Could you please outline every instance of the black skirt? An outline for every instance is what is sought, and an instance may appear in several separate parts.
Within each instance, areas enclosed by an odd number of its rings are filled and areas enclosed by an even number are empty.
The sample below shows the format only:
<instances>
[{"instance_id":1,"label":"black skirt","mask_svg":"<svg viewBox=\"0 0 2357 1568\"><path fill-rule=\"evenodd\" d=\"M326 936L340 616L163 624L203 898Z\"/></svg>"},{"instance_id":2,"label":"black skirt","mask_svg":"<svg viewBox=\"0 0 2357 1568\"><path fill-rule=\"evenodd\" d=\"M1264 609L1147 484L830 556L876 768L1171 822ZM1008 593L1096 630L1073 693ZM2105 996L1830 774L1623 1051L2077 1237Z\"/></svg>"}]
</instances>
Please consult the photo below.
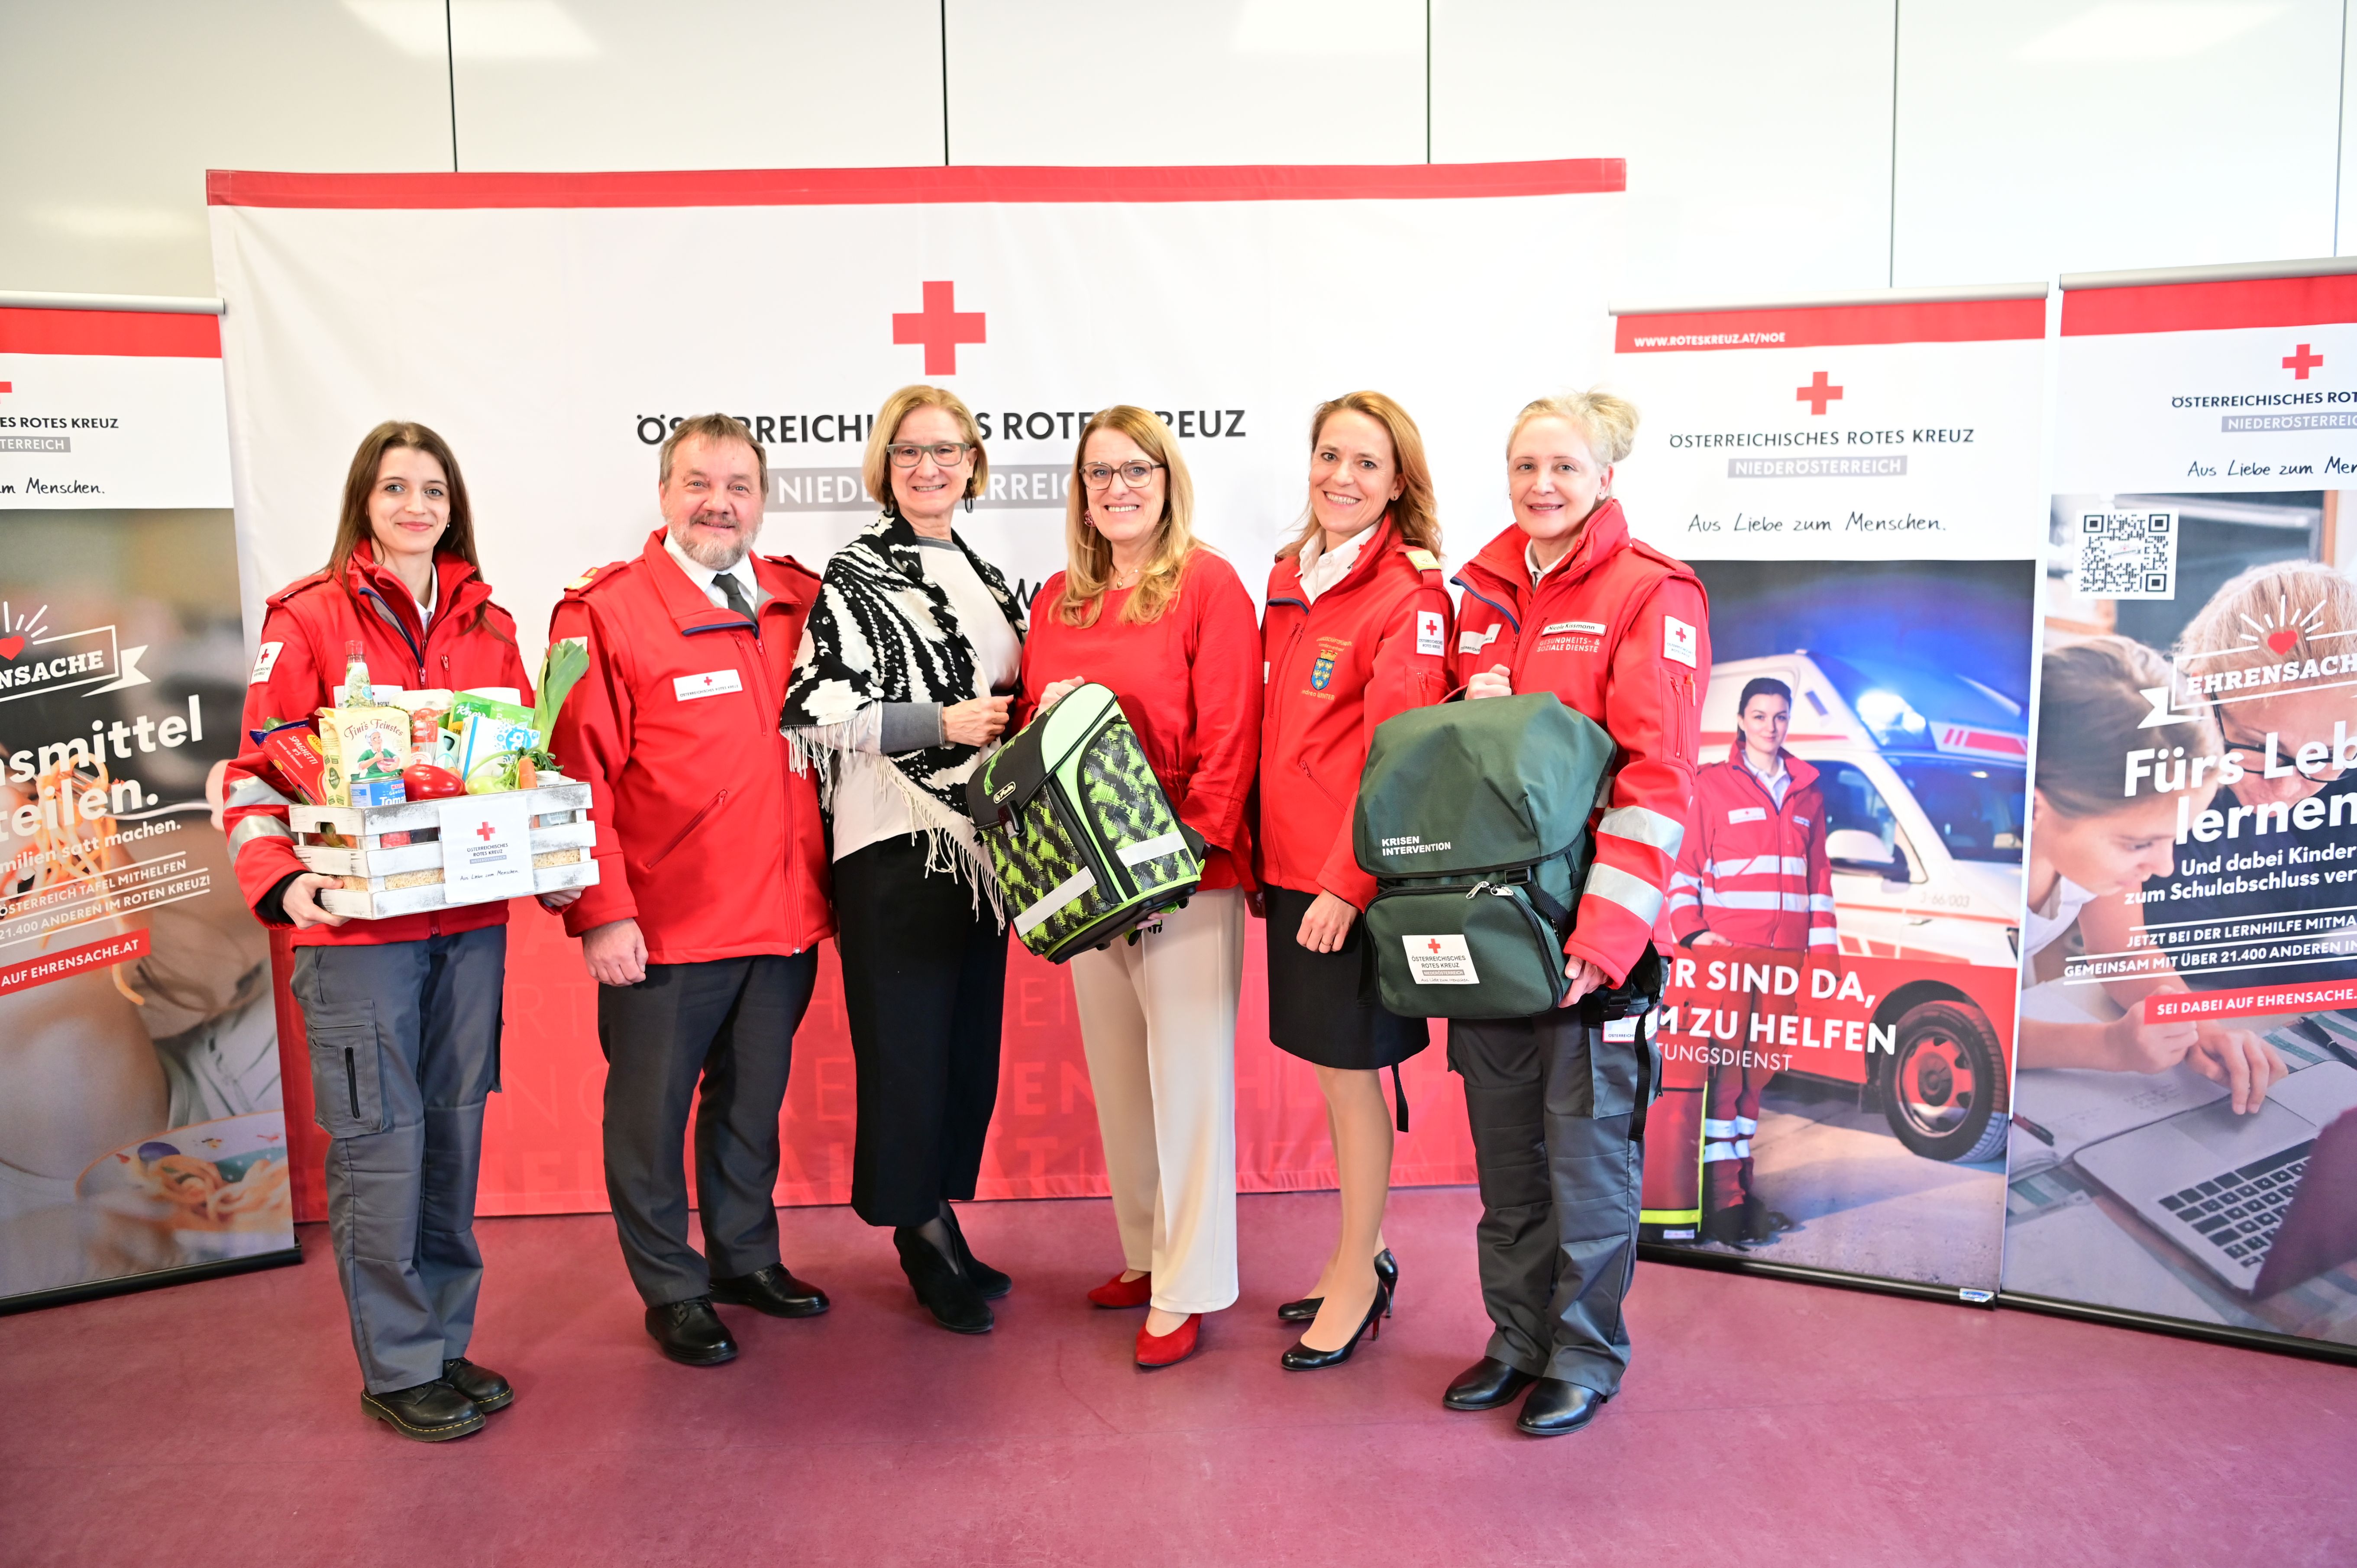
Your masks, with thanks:
<instances>
[{"instance_id":1,"label":"black skirt","mask_svg":"<svg viewBox=\"0 0 2357 1568\"><path fill-rule=\"evenodd\" d=\"M1339 1069L1374 1070L1398 1064L1429 1045L1428 1022L1392 1015L1378 1004L1364 918L1354 918L1340 950L1316 954L1297 940L1301 922L1316 895L1271 886L1265 889L1270 1040L1281 1050L1318 1065Z\"/></svg>"}]
</instances>

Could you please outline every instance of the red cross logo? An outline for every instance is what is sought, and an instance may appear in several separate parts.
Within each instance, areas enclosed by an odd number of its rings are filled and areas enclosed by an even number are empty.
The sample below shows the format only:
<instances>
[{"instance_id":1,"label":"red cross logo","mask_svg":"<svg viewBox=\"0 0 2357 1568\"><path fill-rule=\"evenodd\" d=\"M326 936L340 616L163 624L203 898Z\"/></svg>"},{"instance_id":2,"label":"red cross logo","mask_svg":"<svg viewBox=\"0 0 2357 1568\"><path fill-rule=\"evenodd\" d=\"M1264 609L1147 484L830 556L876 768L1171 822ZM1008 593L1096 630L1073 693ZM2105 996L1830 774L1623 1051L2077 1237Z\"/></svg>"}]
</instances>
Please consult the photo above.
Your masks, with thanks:
<instances>
[{"instance_id":1,"label":"red cross logo","mask_svg":"<svg viewBox=\"0 0 2357 1568\"><path fill-rule=\"evenodd\" d=\"M1430 953L1437 955L1441 951L1441 946L1437 938L1428 939L1427 946Z\"/></svg>"},{"instance_id":2,"label":"red cross logo","mask_svg":"<svg viewBox=\"0 0 2357 1568\"><path fill-rule=\"evenodd\" d=\"M923 309L920 312L893 314L894 344L922 344L925 349L923 371L927 375L948 375L956 373L956 349L959 344L985 342L985 312L956 312L953 301L954 283L930 281L922 285Z\"/></svg>"},{"instance_id":3,"label":"red cross logo","mask_svg":"<svg viewBox=\"0 0 2357 1568\"><path fill-rule=\"evenodd\" d=\"M1844 387L1829 384L1827 371L1816 371L1811 383L1796 390L1796 400L1810 403L1812 415L1822 415L1825 413L1831 402L1844 398Z\"/></svg>"},{"instance_id":4,"label":"red cross logo","mask_svg":"<svg viewBox=\"0 0 2357 1568\"><path fill-rule=\"evenodd\" d=\"M476 832L478 837L487 843L495 836L493 827L486 821L480 824Z\"/></svg>"},{"instance_id":5,"label":"red cross logo","mask_svg":"<svg viewBox=\"0 0 2357 1568\"><path fill-rule=\"evenodd\" d=\"M2280 361L2282 368L2294 371L2296 379L2302 381L2309 379L2310 371L2324 363L2324 356L2313 354L2308 343L2298 344L2295 355L2285 358ZM5 386L0 386L0 391L5 391Z\"/></svg>"},{"instance_id":6,"label":"red cross logo","mask_svg":"<svg viewBox=\"0 0 2357 1568\"><path fill-rule=\"evenodd\" d=\"M6 394L13 392L13 383L9 381L0 381L0 394Z\"/></svg>"}]
</instances>

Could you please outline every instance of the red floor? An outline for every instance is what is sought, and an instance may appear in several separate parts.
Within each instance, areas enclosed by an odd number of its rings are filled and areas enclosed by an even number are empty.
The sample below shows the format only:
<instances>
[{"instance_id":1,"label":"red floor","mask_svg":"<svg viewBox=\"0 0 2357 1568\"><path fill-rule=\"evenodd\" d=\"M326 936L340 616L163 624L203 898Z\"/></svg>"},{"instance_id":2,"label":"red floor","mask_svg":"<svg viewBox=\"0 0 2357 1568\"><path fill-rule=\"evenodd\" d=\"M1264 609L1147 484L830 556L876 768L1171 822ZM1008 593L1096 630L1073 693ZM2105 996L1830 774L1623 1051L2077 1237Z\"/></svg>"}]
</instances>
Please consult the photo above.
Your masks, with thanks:
<instances>
[{"instance_id":1,"label":"red floor","mask_svg":"<svg viewBox=\"0 0 2357 1568\"><path fill-rule=\"evenodd\" d=\"M365 1421L322 1231L304 1266L0 1319L0 1564L171 1563L174 1568L324 1563L1200 1564L1600 1563L1808 1564L2347 1564L2357 1556L2357 1370L2009 1312L1997 1313L1647 1265L1631 1305L1638 1357L1623 1394L1587 1434L1544 1443L1519 1437L1507 1416L1447 1413L1437 1395L1485 1337L1470 1260L1471 1192L1433 1188L1396 1194L1390 1238L1404 1265L1400 1312L1382 1338L1340 1369L1286 1374L1273 1304L1308 1283L1334 1219L1330 1194L1244 1198L1244 1295L1190 1363L1145 1375L1128 1359L1140 1313L1092 1312L1080 1296L1117 1262L1103 1202L981 1204L966 1221L978 1252L1017 1276L995 1335L970 1340L936 1330L913 1308L885 1240L840 1208L787 1212L788 1261L834 1295L827 1318L784 1324L731 1309L745 1354L722 1369L680 1369L653 1353L603 1217L485 1221L490 1272L477 1354L517 1382L518 1401L474 1439L427 1448Z\"/></svg>"}]
</instances>

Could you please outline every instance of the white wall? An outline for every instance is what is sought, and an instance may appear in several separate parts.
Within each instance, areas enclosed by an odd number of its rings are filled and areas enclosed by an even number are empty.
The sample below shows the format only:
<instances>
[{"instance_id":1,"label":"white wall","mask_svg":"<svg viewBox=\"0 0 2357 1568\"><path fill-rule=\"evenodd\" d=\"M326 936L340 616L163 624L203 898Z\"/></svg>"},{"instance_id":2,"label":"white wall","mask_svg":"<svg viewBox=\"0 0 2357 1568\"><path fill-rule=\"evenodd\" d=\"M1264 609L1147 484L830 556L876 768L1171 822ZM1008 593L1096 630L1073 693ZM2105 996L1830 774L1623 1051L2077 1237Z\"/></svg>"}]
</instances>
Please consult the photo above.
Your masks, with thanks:
<instances>
[{"instance_id":1,"label":"white wall","mask_svg":"<svg viewBox=\"0 0 2357 1568\"><path fill-rule=\"evenodd\" d=\"M210 294L202 175L207 166L303 170L740 167L940 163L1042 163L1375 162L1619 156L1630 160L1629 228L1620 298L1643 302L1858 287L2035 278L2073 270L2318 255L2357 243L2346 0L1670 0L1645 6L1573 0L0 0L9 91L0 94L0 289Z\"/></svg>"}]
</instances>

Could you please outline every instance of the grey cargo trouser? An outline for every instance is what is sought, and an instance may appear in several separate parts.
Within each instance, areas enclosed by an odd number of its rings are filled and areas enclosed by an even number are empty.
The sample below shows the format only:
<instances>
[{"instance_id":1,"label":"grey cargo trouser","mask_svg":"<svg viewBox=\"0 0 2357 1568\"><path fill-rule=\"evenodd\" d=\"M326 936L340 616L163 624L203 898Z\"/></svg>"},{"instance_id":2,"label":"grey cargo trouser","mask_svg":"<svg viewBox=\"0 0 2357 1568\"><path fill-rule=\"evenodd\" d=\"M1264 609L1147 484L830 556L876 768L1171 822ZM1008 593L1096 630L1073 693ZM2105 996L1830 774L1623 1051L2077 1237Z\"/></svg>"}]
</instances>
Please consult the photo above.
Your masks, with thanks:
<instances>
[{"instance_id":1,"label":"grey cargo trouser","mask_svg":"<svg viewBox=\"0 0 2357 1568\"><path fill-rule=\"evenodd\" d=\"M330 1235L366 1390L384 1393L439 1379L445 1360L467 1354L483 1267L472 1230L485 1100L497 1079L507 929L499 927L386 945L298 947L292 989L304 1009L317 1122L331 1137L325 1167Z\"/></svg>"},{"instance_id":2,"label":"grey cargo trouser","mask_svg":"<svg viewBox=\"0 0 2357 1568\"><path fill-rule=\"evenodd\" d=\"M1525 1019L1451 1021L1448 1061L1463 1079L1484 1212L1477 1229L1477 1253L1485 1306L1495 1326L1486 1354L1528 1373L1577 1384L1608 1395L1616 1392L1631 1350L1622 1306L1634 1267L1641 1201L1642 1144L1630 1135L1640 1073L1634 1042L1608 1042L1572 1008Z\"/></svg>"}]
</instances>

